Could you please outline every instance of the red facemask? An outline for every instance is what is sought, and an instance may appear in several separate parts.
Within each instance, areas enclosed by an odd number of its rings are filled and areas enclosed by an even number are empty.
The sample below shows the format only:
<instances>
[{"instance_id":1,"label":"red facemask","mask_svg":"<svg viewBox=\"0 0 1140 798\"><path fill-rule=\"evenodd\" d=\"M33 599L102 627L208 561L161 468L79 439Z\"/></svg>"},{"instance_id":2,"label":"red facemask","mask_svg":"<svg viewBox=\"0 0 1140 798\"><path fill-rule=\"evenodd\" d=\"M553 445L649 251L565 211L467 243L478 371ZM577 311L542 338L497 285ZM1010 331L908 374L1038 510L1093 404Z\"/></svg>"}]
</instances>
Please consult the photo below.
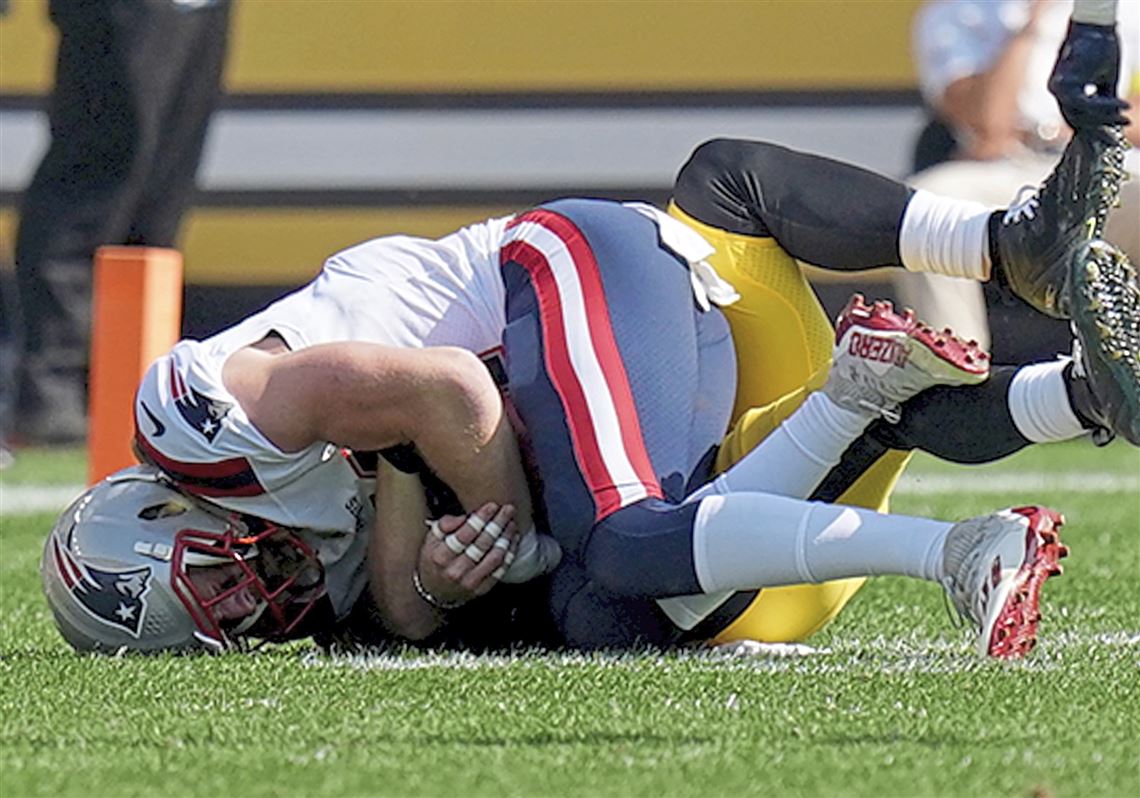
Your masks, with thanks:
<instances>
[{"instance_id":1,"label":"red facemask","mask_svg":"<svg viewBox=\"0 0 1140 798\"><path fill-rule=\"evenodd\" d=\"M231 523L222 534L193 529L183 529L176 534L172 560L173 588L187 609L201 633L223 647L233 647L237 640L251 637L267 641L285 641L325 594L323 566L312 549L293 531L265 521L257 521L257 531L244 531ZM206 596L190 577L188 568L201 567L193 561L198 560L208 568L235 565L234 574L213 596ZM259 606L248 618L225 621L217 615L218 606L248 588Z\"/></svg>"}]
</instances>

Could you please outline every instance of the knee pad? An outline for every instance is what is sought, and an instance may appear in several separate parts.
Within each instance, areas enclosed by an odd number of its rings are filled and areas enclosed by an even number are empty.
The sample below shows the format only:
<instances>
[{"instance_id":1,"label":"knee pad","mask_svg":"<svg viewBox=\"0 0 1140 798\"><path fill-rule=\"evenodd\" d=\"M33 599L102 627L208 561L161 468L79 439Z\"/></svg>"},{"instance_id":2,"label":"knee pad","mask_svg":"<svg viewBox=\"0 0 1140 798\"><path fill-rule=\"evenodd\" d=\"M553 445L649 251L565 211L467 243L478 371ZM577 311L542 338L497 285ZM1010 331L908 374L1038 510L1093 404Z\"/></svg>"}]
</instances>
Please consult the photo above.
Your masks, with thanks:
<instances>
[{"instance_id":1,"label":"knee pad","mask_svg":"<svg viewBox=\"0 0 1140 798\"><path fill-rule=\"evenodd\" d=\"M601 588L617 595L653 598L696 593L701 592L694 565L692 549L692 530L698 503L677 506L654 498L621 508L595 524L583 555L583 561L588 578Z\"/></svg>"}]
</instances>

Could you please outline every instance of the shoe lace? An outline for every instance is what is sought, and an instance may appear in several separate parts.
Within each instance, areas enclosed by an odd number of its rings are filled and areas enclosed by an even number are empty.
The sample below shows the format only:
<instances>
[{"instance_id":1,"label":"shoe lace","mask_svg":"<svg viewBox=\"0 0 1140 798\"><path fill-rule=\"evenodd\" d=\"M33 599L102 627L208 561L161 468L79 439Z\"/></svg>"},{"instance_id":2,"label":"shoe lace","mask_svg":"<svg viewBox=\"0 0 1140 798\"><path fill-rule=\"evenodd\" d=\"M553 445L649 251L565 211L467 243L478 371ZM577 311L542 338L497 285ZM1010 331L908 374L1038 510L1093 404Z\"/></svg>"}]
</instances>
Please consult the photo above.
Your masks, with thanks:
<instances>
[{"instance_id":1,"label":"shoe lace","mask_svg":"<svg viewBox=\"0 0 1140 798\"><path fill-rule=\"evenodd\" d=\"M863 409L882 417L886 421L891 424L898 424L901 420L901 407L897 403L887 404L881 404L873 402L869 400L860 398L857 401L858 406Z\"/></svg>"},{"instance_id":2,"label":"shoe lace","mask_svg":"<svg viewBox=\"0 0 1140 798\"><path fill-rule=\"evenodd\" d=\"M1026 184L1022 186L1018 191L1013 202L1007 210L1003 217L1003 224L1007 225L1017 223L1023 218L1031 220L1035 218L1037 210L1040 204L1038 187Z\"/></svg>"}]
</instances>

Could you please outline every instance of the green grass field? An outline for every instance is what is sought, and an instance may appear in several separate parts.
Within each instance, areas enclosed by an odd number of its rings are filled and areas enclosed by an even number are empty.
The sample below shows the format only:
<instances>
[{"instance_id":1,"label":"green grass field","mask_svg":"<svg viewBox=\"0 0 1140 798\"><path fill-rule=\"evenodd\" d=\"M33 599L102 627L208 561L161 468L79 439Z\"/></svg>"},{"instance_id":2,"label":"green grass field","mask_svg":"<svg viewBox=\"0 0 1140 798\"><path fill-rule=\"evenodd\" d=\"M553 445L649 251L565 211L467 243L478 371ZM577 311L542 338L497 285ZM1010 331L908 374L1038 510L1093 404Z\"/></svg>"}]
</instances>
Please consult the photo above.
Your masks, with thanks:
<instances>
[{"instance_id":1,"label":"green grass field","mask_svg":"<svg viewBox=\"0 0 1140 798\"><path fill-rule=\"evenodd\" d=\"M0 791L4 798L29 795L146 796L568 795L659 796L783 795L1140 796L1140 454L1120 443L1103 450L1074 444L1039 448L990 467L966 470L919 460L896 498L896 511L957 519L1028 500L1049 503L1068 515L1063 537L1073 547L1064 576L1047 585L1040 645L1021 663L981 662L969 654L966 635L949 620L939 588L900 579L881 579L865 587L834 625L809 642L827 653L782 659L699 653L613 657L534 655L507 659L414 654L388 658L328 659L303 646L216 658L94 658L72 655L56 634L39 592L37 557L53 513L25 513L20 502L34 487L78 483L84 470L81 456L26 453L0 477Z\"/></svg>"}]
</instances>

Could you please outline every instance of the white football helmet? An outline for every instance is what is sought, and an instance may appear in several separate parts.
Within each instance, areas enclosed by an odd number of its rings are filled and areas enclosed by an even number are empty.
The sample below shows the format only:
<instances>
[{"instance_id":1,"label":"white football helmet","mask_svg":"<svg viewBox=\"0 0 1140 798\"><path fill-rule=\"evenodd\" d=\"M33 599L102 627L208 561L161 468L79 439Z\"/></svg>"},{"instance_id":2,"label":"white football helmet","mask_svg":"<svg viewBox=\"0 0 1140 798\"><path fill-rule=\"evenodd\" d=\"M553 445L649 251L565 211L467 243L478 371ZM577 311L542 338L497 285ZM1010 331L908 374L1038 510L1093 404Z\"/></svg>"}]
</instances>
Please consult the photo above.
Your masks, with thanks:
<instances>
[{"instance_id":1,"label":"white football helmet","mask_svg":"<svg viewBox=\"0 0 1140 798\"><path fill-rule=\"evenodd\" d=\"M281 640L296 636L298 625L325 595L323 568L314 551L292 530L225 510L179 492L156 468L136 465L114 474L85 492L63 512L46 540L41 566L43 588L60 632L76 650L111 653L203 650L216 651L239 647L248 639ZM203 595L189 576L191 569L234 565L241 571L216 595ZM214 608L245 588L257 599L257 610L237 622L219 620Z\"/></svg>"}]
</instances>

